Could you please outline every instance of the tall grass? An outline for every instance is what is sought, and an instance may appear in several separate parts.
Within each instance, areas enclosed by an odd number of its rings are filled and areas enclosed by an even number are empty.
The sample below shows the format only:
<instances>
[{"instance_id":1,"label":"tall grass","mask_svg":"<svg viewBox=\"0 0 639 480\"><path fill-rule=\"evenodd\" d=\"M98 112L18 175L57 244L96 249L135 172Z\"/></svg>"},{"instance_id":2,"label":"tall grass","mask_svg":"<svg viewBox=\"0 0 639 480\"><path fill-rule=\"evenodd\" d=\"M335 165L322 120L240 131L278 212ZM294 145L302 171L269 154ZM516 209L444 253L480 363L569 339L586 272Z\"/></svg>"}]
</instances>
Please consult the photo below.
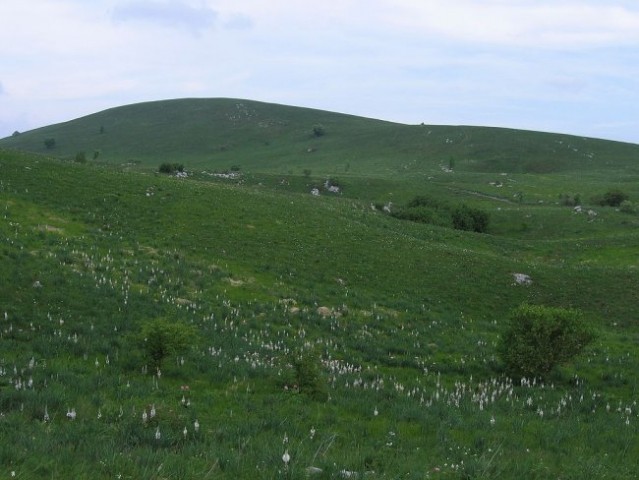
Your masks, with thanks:
<instances>
[{"instance_id":1,"label":"tall grass","mask_svg":"<svg viewBox=\"0 0 639 480\"><path fill-rule=\"evenodd\" d=\"M371 209L368 201L270 188L148 175L2 152L0 198L0 457L3 475L25 478L301 478L314 468L319 479L358 475L376 478L540 478L637 477L637 442L636 269L630 264L636 231L623 222L620 211L601 210L596 223L553 205L511 204L491 234L483 235L398 220ZM595 345L574 362L554 372L546 382L505 378L494 350L509 309L524 301L583 309L600 331ZM192 326L198 334L185 352L166 358L159 373L146 364L137 340L144 323L163 316ZM291 355L298 352L316 352L329 399L322 401L299 390ZM514 272L530 274L532 285L516 285ZM520 213L529 223L530 232L515 232ZM482 199L478 205L495 209L504 202ZM322 121L329 137L332 124Z\"/></svg>"}]
</instances>

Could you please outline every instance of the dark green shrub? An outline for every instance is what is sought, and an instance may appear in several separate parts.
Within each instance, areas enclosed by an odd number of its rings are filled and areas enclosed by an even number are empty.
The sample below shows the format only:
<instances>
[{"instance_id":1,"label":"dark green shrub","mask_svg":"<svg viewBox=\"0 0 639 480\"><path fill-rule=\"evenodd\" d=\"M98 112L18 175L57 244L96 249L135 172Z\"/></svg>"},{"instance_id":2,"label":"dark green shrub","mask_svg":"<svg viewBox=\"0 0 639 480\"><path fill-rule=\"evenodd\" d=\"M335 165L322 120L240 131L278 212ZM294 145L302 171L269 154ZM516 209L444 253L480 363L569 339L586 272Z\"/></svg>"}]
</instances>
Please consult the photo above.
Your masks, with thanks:
<instances>
[{"instance_id":1,"label":"dark green shrub","mask_svg":"<svg viewBox=\"0 0 639 480\"><path fill-rule=\"evenodd\" d=\"M313 136L318 137L324 136L326 132L324 126L320 124L317 124L313 126L312 130Z\"/></svg>"},{"instance_id":2,"label":"dark green shrub","mask_svg":"<svg viewBox=\"0 0 639 480\"><path fill-rule=\"evenodd\" d=\"M56 142L54 138L48 138L44 140L44 144L47 149L51 149L55 146Z\"/></svg>"},{"instance_id":3,"label":"dark green shrub","mask_svg":"<svg viewBox=\"0 0 639 480\"><path fill-rule=\"evenodd\" d=\"M321 364L319 358L312 352L304 351L306 352L297 352L291 359L295 374L295 380L300 392L310 397L311 399L323 402L328 400L328 386L326 380L322 374L321 369Z\"/></svg>"},{"instance_id":4,"label":"dark green shrub","mask_svg":"<svg viewBox=\"0 0 639 480\"><path fill-rule=\"evenodd\" d=\"M545 377L557 366L568 361L581 352L594 338L593 332L583 323L581 314L578 310L523 304L511 313L509 324L498 345L498 353L508 373L514 377Z\"/></svg>"},{"instance_id":5,"label":"dark green shrub","mask_svg":"<svg viewBox=\"0 0 639 480\"><path fill-rule=\"evenodd\" d=\"M613 189L605 193L599 203L603 206L611 206L616 207L620 206L623 201L628 200L628 195L621 191L617 189Z\"/></svg>"},{"instance_id":6,"label":"dark green shrub","mask_svg":"<svg viewBox=\"0 0 639 480\"><path fill-rule=\"evenodd\" d=\"M489 220L489 216L487 212L479 209L469 207L466 205L461 205L452 212L452 220L454 229L483 233L487 231Z\"/></svg>"},{"instance_id":7,"label":"dark green shrub","mask_svg":"<svg viewBox=\"0 0 639 480\"><path fill-rule=\"evenodd\" d=\"M166 163L162 163L159 167L159 172L162 173L169 174L173 174L177 172L181 172L184 170L184 166L181 164L164 162Z\"/></svg>"},{"instance_id":8,"label":"dark green shrub","mask_svg":"<svg viewBox=\"0 0 639 480\"><path fill-rule=\"evenodd\" d=\"M154 370L160 368L164 359L172 355L177 355L186 351L195 339L195 333L193 327L179 322L172 322L166 319L160 318L145 322L142 326L139 339L150 367Z\"/></svg>"},{"instance_id":9,"label":"dark green shrub","mask_svg":"<svg viewBox=\"0 0 639 480\"><path fill-rule=\"evenodd\" d=\"M433 197L425 195L418 195L408 202L405 206L394 209L390 214L399 219L442 226L450 226L450 210L447 204L438 200Z\"/></svg>"}]
</instances>

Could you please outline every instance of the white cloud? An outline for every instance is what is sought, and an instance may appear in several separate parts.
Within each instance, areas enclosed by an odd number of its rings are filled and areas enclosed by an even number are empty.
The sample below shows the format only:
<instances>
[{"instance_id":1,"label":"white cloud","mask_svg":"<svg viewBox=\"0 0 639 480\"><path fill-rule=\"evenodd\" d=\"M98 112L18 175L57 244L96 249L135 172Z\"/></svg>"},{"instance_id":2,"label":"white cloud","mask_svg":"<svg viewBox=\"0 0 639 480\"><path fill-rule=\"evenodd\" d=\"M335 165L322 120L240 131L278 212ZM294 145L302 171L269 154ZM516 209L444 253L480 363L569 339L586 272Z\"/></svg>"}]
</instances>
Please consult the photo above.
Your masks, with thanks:
<instances>
[{"instance_id":1,"label":"white cloud","mask_svg":"<svg viewBox=\"0 0 639 480\"><path fill-rule=\"evenodd\" d=\"M596 134L597 124L610 136L639 138L628 125L630 105L639 105L639 7L634 1L610 0L345 0L326 2L301 2L294 0L30 0L0 2L0 53L4 94L0 96L0 125L26 118L31 128L118 105L140 101L188 96L240 97L326 109L410 123L475 123L549 130L560 127L569 133Z\"/></svg>"},{"instance_id":2,"label":"white cloud","mask_svg":"<svg viewBox=\"0 0 639 480\"><path fill-rule=\"evenodd\" d=\"M472 0L457 0L453 2L442 0L426 0L419 2L408 0L394 0L393 4L397 7L388 19L393 25L413 31L419 30L442 41L470 42L507 47L521 47L569 49L611 45L636 45L639 40L639 11L637 6L618 5L614 2L594 1L556 0L535 1L527 0L505 2L497 0L476 1Z\"/></svg>"},{"instance_id":3,"label":"white cloud","mask_svg":"<svg viewBox=\"0 0 639 480\"><path fill-rule=\"evenodd\" d=\"M195 33L211 28L215 23L218 13L205 5L193 6L186 2L178 0L134 0L116 5L112 14L113 21L117 23L124 22L136 22L156 24L163 26L184 28Z\"/></svg>"},{"instance_id":4,"label":"white cloud","mask_svg":"<svg viewBox=\"0 0 639 480\"><path fill-rule=\"evenodd\" d=\"M248 15L235 13L228 16L224 21L224 27L229 29L242 30L249 29L253 27L253 19Z\"/></svg>"}]
</instances>

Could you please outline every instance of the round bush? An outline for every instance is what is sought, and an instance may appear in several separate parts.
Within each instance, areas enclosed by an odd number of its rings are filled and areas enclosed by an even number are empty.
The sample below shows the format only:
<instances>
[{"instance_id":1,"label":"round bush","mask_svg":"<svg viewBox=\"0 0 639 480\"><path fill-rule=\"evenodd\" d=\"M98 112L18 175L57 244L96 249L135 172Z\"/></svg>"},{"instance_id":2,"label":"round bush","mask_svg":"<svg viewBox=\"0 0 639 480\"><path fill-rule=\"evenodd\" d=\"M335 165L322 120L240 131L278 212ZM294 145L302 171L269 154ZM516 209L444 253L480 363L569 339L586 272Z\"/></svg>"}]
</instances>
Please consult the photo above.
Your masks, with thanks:
<instances>
[{"instance_id":1,"label":"round bush","mask_svg":"<svg viewBox=\"0 0 639 480\"><path fill-rule=\"evenodd\" d=\"M512 312L509 324L498 346L498 353L508 373L514 377L544 377L557 366L568 361L581 352L594 338L592 331L583 323L581 313L577 310L543 306L538 306L523 304Z\"/></svg>"}]
</instances>

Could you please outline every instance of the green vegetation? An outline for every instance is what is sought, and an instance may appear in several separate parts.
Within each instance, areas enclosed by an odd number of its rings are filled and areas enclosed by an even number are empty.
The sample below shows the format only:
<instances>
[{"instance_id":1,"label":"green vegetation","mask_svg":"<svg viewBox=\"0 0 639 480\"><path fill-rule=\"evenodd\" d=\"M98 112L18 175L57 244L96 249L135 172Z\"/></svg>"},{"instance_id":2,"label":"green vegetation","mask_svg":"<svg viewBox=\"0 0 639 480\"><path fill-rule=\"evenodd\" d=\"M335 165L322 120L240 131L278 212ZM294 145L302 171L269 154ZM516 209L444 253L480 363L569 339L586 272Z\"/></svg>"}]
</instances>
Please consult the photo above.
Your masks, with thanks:
<instances>
[{"instance_id":1,"label":"green vegetation","mask_svg":"<svg viewBox=\"0 0 639 480\"><path fill-rule=\"evenodd\" d=\"M517 378L527 377L531 379L548 376L551 371L561 364L570 360L582 351L587 345L593 341L593 334L582 322L580 312L573 310L523 304L512 313L509 326L502 336L498 349L501 358L504 363L509 374Z\"/></svg>"},{"instance_id":2,"label":"green vegetation","mask_svg":"<svg viewBox=\"0 0 639 480\"><path fill-rule=\"evenodd\" d=\"M77 152L75 156L75 161L78 163L86 163L87 160L85 152Z\"/></svg>"},{"instance_id":3,"label":"green vegetation","mask_svg":"<svg viewBox=\"0 0 639 480\"><path fill-rule=\"evenodd\" d=\"M0 475L19 478L368 478L468 479L473 478L595 478L636 479L639 474L638 350L639 216L623 206L600 205L594 198L617 185L631 206L639 202L639 146L559 135L466 127L405 126L316 111L227 99L160 102L120 108L1 140L0 165ZM490 222L484 234L452 228L452 212L465 208L487 213ZM188 166L186 178L157 174L163 162ZM392 213L403 210L432 216L432 221L404 221ZM76 152L101 152L92 162L75 163ZM585 349L581 325L598 333ZM310 132L320 123L330 132L318 140ZM58 138L55 150L44 147L44 138ZM540 350L517 350L535 339ZM508 352L527 361L509 365Z\"/></svg>"},{"instance_id":4,"label":"green vegetation","mask_svg":"<svg viewBox=\"0 0 639 480\"><path fill-rule=\"evenodd\" d=\"M313 400L325 402L329 396L327 383L321 370L322 366L319 358L313 351L297 351L290 360L294 370L295 378L295 382L291 387L306 395Z\"/></svg>"},{"instance_id":5,"label":"green vegetation","mask_svg":"<svg viewBox=\"0 0 639 480\"><path fill-rule=\"evenodd\" d=\"M314 125L312 131L314 136L316 137L320 137L324 136L326 132L325 129L323 125Z\"/></svg>"},{"instance_id":6,"label":"green vegetation","mask_svg":"<svg viewBox=\"0 0 639 480\"><path fill-rule=\"evenodd\" d=\"M489 215L486 211L463 204L456 206L451 206L447 202L425 195L419 195L414 198L404 206L396 209L391 209L391 214L395 218L445 227L451 227L458 230L473 231L479 233L485 233L488 231L489 219ZM383 207L378 204L376 208L383 210Z\"/></svg>"},{"instance_id":7,"label":"green vegetation","mask_svg":"<svg viewBox=\"0 0 639 480\"><path fill-rule=\"evenodd\" d=\"M484 233L488 230L489 216L487 212L477 208L471 208L464 204L461 205L452 212L452 221L454 229L469 231L473 231L479 233Z\"/></svg>"},{"instance_id":8,"label":"green vegetation","mask_svg":"<svg viewBox=\"0 0 639 480\"><path fill-rule=\"evenodd\" d=\"M183 172L185 167L181 164L177 163L171 163L165 162L160 165L158 170L160 173L169 174L174 174L178 172Z\"/></svg>"},{"instance_id":9,"label":"green vegetation","mask_svg":"<svg viewBox=\"0 0 639 480\"><path fill-rule=\"evenodd\" d=\"M176 322L172 322L166 319L154 319L156 320L143 322L139 340L145 353L145 358L153 371L159 370L162 366L163 362L167 357L185 353L194 340L195 333L192 327Z\"/></svg>"},{"instance_id":10,"label":"green vegetation","mask_svg":"<svg viewBox=\"0 0 639 480\"><path fill-rule=\"evenodd\" d=\"M604 194L601 203L602 206L611 206L616 207L620 206L623 202L628 200L628 195L617 189L613 189L615 190L610 190Z\"/></svg>"}]
</instances>

